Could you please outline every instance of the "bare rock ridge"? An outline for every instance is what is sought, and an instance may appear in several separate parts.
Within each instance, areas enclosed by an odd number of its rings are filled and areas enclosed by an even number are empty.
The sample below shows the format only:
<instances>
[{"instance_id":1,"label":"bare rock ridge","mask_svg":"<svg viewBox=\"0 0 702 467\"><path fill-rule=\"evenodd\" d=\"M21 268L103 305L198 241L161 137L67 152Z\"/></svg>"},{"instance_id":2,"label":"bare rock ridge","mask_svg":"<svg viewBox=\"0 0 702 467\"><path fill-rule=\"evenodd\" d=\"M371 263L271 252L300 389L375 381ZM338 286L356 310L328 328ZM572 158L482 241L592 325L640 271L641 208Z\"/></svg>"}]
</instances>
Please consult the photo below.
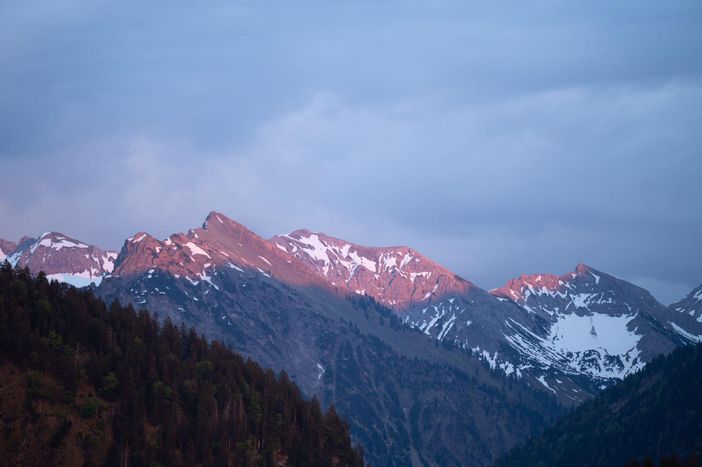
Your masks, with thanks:
<instances>
[{"instance_id":1,"label":"bare rock ridge","mask_svg":"<svg viewBox=\"0 0 702 467\"><path fill-rule=\"evenodd\" d=\"M3 241L0 245L0 258L8 261L14 266L27 267L34 272L43 271L49 278L69 283L78 287L82 287L95 283L99 283L105 275L112 271L117 254L79 241L58 232L47 232L40 235L38 239L23 237L18 244Z\"/></svg>"},{"instance_id":2,"label":"bare rock ridge","mask_svg":"<svg viewBox=\"0 0 702 467\"><path fill-rule=\"evenodd\" d=\"M0 261L4 260L8 256L12 254L17 248L17 244L11 241L0 239Z\"/></svg>"},{"instance_id":3,"label":"bare rock ridge","mask_svg":"<svg viewBox=\"0 0 702 467\"><path fill-rule=\"evenodd\" d=\"M380 303L401 312L407 309L412 303L425 301L434 296L450 293L465 293L477 287L442 267L409 247L372 248L358 245L320 233L311 232L307 230L298 230L290 234L273 237L270 241L283 251L291 255L304 264L314 273L336 287L340 287L352 292L371 296Z\"/></svg>"},{"instance_id":4,"label":"bare rock ridge","mask_svg":"<svg viewBox=\"0 0 702 467\"><path fill-rule=\"evenodd\" d=\"M305 268L270 243L220 213L210 212L201 228L192 229L185 233L177 233L162 241L156 239L144 232L140 232L126 240L115 263L115 269L111 276L134 276L153 269L170 274L178 278L183 277L192 283L211 282L222 268L240 272L249 271L269 276L273 275L285 283L302 285L313 283L326 286Z\"/></svg>"},{"instance_id":5,"label":"bare rock ridge","mask_svg":"<svg viewBox=\"0 0 702 467\"><path fill-rule=\"evenodd\" d=\"M702 323L702 285L700 285L691 292L684 298L678 302L670 305L670 309L682 315L686 315L695 319L698 323ZM685 319L689 321L689 318Z\"/></svg>"}]
</instances>

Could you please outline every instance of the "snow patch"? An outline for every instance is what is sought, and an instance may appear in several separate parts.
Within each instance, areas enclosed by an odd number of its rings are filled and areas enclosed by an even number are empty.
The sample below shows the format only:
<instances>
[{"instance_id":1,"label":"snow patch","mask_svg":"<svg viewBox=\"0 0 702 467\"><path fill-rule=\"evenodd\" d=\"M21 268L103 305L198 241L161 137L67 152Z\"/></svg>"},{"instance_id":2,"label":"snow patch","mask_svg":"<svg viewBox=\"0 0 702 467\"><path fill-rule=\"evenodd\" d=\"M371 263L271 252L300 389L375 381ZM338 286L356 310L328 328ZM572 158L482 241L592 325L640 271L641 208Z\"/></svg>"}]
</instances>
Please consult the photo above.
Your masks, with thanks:
<instances>
[{"instance_id":1,"label":"snow patch","mask_svg":"<svg viewBox=\"0 0 702 467\"><path fill-rule=\"evenodd\" d=\"M544 376L542 375L537 378L537 379L540 383L555 394L557 392L552 388L550 387L546 381Z\"/></svg>"},{"instance_id":2,"label":"snow patch","mask_svg":"<svg viewBox=\"0 0 702 467\"><path fill-rule=\"evenodd\" d=\"M326 371L324 367L319 363L317 363L316 366L318 370L318 381L321 380L321 379L325 372Z\"/></svg>"},{"instance_id":3,"label":"snow patch","mask_svg":"<svg viewBox=\"0 0 702 467\"><path fill-rule=\"evenodd\" d=\"M693 334L686 331L676 324L672 322L668 323L673 327L676 332L684 337L689 340L689 341L698 343L702 342L702 336Z\"/></svg>"},{"instance_id":4,"label":"snow patch","mask_svg":"<svg viewBox=\"0 0 702 467\"><path fill-rule=\"evenodd\" d=\"M603 314L593 314L589 316L579 316L575 314L558 314L557 322L552 325L550 333L546 340L553 349L564 352L582 352L594 349L604 349L610 354L624 354L636 347L641 337L627 328L628 324L635 316L626 315L618 316L611 316Z\"/></svg>"},{"instance_id":5,"label":"snow patch","mask_svg":"<svg viewBox=\"0 0 702 467\"><path fill-rule=\"evenodd\" d=\"M46 276L49 281L53 280L71 285L77 288L81 288L89 286L92 284L99 285L102 280L103 276L93 276L87 271L73 274L63 273L51 274Z\"/></svg>"},{"instance_id":6,"label":"snow patch","mask_svg":"<svg viewBox=\"0 0 702 467\"><path fill-rule=\"evenodd\" d=\"M188 242L183 245L186 247L190 250L192 255L200 255L208 257L206 258L211 258L209 254L199 247L192 242Z\"/></svg>"}]
</instances>

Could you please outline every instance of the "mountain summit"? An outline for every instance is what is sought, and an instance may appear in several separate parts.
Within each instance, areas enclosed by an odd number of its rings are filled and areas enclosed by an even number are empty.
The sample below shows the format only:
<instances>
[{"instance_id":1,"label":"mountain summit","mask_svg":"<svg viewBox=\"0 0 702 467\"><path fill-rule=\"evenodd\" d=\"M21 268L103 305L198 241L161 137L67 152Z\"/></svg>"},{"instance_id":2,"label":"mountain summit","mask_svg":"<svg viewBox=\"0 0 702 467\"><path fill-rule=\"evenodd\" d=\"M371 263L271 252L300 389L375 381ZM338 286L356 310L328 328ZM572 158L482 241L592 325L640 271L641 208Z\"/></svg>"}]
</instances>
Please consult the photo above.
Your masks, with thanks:
<instances>
[{"instance_id":1,"label":"mountain summit","mask_svg":"<svg viewBox=\"0 0 702 467\"><path fill-rule=\"evenodd\" d=\"M309 268L312 272L332 285L355 293L371 296L380 303L401 311L406 310L412 303L426 301L432 297L453 293L464 293L477 287L444 268L411 248L405 246L380 248L362 246L323 234L304 230L298 230L286 235L277 236L270 240L283 251L293 256Z\"/></svg>"},{"instance_id":2,"label":"mountain summit","mask_svg":"<svg viewBox=\"0 0 702 467\"><path fill-rule=\"evenodd\" d=\"M112 271L117 253L105 251L97 247L81 242L58 232L47 232L40 235L38 239L23 237L13 251L5 258L14 266L27 267L34 272L42 271L51 279L58 280L79 287L83 287L94 283L99 284L104 275ZM11 246L10 242L0 245L4 253L4 247Z\"/></svg>"}]
</instances>

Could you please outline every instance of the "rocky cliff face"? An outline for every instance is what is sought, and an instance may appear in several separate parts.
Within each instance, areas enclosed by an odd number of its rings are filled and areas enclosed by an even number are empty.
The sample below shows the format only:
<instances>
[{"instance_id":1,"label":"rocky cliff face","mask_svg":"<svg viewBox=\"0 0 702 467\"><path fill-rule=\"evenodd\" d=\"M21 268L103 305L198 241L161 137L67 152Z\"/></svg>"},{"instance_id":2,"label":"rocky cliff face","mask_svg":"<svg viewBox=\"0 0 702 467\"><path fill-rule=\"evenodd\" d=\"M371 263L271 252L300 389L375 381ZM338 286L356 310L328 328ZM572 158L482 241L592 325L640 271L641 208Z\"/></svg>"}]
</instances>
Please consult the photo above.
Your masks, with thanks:
<instances>
[{"instance_id":1,"label":"rocky cliff face","mask_svg":"<svg viewBox=\"0 0 702 467\"><path fill-rule=\"evenodd\" d=\"M92 283L99 283L104 275L112 271L114 261L117 255L115 252L104 251L98 247L92 246L56 232L48 232L43 234L37 239L23 237L13 252L5 258L12 264L21 267L28 267L33 273L44 272L51 279L62 281L82 288Z\"/></svg>"},{"instance_id":2,"label":"rocky cliff face","mask_svg":"<svg viewBox=\"0 0 702 467\"><path fill-rule=\"evenodd\" d=\"M17 244L8 240L0 239L0 261L5 260L7 256L11 255L17 248Z\"/></svg>"},{"instance_id":3,"label":"rocky cliff face","mask_svg":"<svg viewBox=\"0 0 702 467\"><path fill-rule=\"evenodd\" d=\"M680 334L692 342L702 342L702 284L693 290L684 298L678 302L671 305L668 308L671 313L669 324Z\"/></svg>"},{"instance_id":4,"label":"rocky cliff face","mask_svg":"<svg viewBox=\"0 0 702 467\"><path fill-rule=\"evenodd\" d=\"M323 234L301 229L288 235L274 237L271 242L309 268L309 270L329 284L355 293L371 296L380 303L400 311L404 310L413 304L451 293L464 294L478 287L447 270L409 247L370 248L358 245Z\"/></svg>"}]
</instances>

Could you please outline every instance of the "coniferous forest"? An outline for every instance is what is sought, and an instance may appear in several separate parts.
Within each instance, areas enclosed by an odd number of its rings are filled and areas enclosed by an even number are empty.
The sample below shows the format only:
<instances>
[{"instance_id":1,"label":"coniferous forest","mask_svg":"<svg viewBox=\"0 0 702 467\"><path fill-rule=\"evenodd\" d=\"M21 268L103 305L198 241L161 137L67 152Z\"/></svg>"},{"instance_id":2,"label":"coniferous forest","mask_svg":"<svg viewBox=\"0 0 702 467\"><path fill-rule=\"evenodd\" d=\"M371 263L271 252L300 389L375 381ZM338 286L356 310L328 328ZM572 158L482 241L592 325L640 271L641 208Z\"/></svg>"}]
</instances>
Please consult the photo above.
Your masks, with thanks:
<instances>
[{"instance_id":1,"label":"coniferous forest","mask_svg":"<svg viewBox=\"0 0 702 467\"><path fill-rule=\"evenodd\" d=\"M108 306L86 290L80 290L55 282L48 282L42 273L35 278L26 270L14 270L5 262L0 271L0 465L100 465L125 466L224 465L296 465L300 466L363 465L362 451L352 446L347 427L332 406L324 412L316 398L307 401L285 373L277 374L241 357L218 342L209 343L204 337L167 321L161 325L147 312L114 304Z\"/></svg>"},{"instance_id":2,"label":"coniferous forest","mask_svg":"<svg viewBox=\"0 0 702 467\"><path fill-rule=\"evenodd\" d=\"M702 344L680 347L667 356L659 356L639 372L629 376L619 383L607 389L593 399L581 405L550 428L541 436L512 451L497 462L497 467L524 466L628 466L697 467L702 451Z\"/></svg>"}]
</instances>

